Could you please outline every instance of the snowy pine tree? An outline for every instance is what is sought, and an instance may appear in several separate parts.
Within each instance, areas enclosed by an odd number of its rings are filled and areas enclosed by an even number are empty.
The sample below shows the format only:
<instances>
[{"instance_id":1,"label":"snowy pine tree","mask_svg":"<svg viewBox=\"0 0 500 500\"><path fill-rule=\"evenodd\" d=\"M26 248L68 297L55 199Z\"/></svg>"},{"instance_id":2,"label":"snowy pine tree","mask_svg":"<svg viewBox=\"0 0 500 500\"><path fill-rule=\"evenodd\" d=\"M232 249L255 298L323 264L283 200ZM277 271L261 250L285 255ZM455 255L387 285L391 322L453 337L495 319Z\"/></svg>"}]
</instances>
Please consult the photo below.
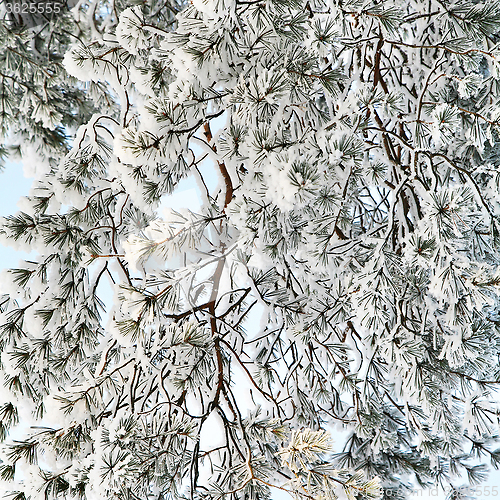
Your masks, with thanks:
<instances>
[{"instance_id":1,"label":"snowy pine tree","mask_svg":"<svg viewBox=\"0 0 500 500\"><path fill-rule=\"evenodd\" d=\"M35 30L1 25L2 120L5 152L18 152L25 162L36 162L34 186L21 211L2 221L2 241L37 255L3 274L0 329L2 397L0 434L4 441L0 476L13 498L222 499L265 499L288 493L299 499L404 497L414 486L439 485L459 497L484 479L488 464L500 466L498 387L500 383L500 318L497 314L500 249L500 184L498 146L500 71L500 5L495 1L194 0L187 5L157 2L88 2ZM187 176L197 180L203 201L200 209L165 210L164 202Z\"/></svg>"}]
</instances>

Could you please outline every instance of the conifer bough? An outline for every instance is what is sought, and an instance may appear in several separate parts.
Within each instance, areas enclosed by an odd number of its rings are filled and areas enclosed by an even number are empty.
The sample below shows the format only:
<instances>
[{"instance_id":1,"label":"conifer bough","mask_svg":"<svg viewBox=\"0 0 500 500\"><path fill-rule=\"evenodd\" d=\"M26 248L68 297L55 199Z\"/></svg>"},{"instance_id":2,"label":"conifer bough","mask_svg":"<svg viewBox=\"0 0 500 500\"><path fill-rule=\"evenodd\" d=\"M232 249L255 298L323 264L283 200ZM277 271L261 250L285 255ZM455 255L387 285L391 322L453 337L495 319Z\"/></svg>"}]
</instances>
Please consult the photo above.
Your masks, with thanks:
<instances>
[{"instance_id":1,"label":"conifer bough","mask_svg":"<svg viewBox=\"0 0 500 500\"><path fill-rule=\"evenodd\" d=\"M498 444L500 324L498 313L500 184L499 166L500 6L497 1L194 0L187 5L161 2L82 0L69 12L32 30L0 24L0 115L4 154L20 158L36 177L21 211L2 220L1 240L35 256L2 274L0 355L2 378L0 420L2 488L15 499L268 499L288 495L301 500L405 497L416 487L439 486L457 498L485 479L488 468L500 465ZM202 207L165 210L164 202L187 176L198 181Z\"/></svg>"}]
</instances>

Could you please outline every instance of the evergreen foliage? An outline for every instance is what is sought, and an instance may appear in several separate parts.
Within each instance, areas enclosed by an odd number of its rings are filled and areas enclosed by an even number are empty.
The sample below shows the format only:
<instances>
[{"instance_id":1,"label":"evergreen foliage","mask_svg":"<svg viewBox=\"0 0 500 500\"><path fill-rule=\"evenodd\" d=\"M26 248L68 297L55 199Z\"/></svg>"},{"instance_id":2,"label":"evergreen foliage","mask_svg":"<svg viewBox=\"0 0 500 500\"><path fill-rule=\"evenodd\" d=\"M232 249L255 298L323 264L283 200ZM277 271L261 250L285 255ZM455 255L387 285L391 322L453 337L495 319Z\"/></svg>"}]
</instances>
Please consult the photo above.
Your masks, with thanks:
<instances>
[{"instance_id":1,"label":"evergreen foliage","mask_svg":"<svg viewBox=\"0 0 500 500\"><path fill-rule=\"evenodd\" d=\"M489 465L499 468L500 319L497 312L500 254L499 98L500 94L500 6L497 1L402 0L194 0L186 5L150 0L143 2L82 0L54 22L30 29L0 23L0 100L4 154L18 154L37 176L21 211L1 221L1 240L37 255L3 274L0 313L2 484L16 500L62 497L80 499L266 499L287 493L300 500L397 498L413 487L438 485L461 495L460 485L483 482ZM164 210L161 204L187 176L197 179L203 202L200 209ZM209 190L214 170L220 183Z\"/></svg>"}]
</instances>

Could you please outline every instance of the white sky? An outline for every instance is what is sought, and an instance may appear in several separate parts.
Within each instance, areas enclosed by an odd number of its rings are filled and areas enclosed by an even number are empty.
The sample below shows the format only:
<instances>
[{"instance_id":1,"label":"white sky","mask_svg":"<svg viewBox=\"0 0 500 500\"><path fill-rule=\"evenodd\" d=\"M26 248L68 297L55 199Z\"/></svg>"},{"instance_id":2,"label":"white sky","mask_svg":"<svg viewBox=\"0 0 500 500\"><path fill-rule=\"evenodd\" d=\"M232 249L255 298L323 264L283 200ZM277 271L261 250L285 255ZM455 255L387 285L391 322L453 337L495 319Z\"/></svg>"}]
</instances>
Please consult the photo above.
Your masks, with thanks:
<instances>
[{"instance_id":1,"label":"white sky","mask_svg":"<svg viewBox=\"0 0 500 500\"><path fill-rule=\"evenodd\" d=\"M19 209L16 205L21 196L26 196L29 192L32 183L32 179L24 178L22 165L7 162L4 172L0 172L0 216L6 216L14 213ZM18 252L10 248L0 245L0 269L8 268L16 266L20 258L26 258L27 254L23 252Z\"/></svg>"}]
</instances>

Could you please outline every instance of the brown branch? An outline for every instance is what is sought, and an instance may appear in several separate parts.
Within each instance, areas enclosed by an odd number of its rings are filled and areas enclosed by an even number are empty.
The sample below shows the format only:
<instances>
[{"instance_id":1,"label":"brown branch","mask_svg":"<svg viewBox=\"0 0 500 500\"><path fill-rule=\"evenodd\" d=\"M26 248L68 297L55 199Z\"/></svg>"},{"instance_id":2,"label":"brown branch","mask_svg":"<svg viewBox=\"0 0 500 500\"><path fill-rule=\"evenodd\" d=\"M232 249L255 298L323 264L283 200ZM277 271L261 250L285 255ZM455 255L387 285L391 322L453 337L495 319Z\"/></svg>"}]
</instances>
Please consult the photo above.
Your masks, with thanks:
<instances>
[{"instance_id":1,"label":"brown branch","mask_svg":"<svg viewBox=\"0 0 500 500\"><path fill-rule=\"evenodd\" d=\"M375 89L379 83L386 94L388 93L388 88L381 76L380 67L382 48L384 43L384 39L380 38L377 45L375 54L374 69L374 83L373 85Z\"/></svg>"},{"instance_id":2,"label":"brown branch","mask_svg":"<svg viewBox=\"0 0 500 500\"><path fill-rule=\"evenodd\" d=\"M253 386L268 400L273 402L277 407L279 413L280 409L276 401L272 396L261 389L255 381L252 375L241 359L237 353L229 343L222 339L221 340L229 349L233 354L243 370L244 370Z\"/></svg>"},{"instance_id":3,"label":"brown branch","mask_svg":"<svg viewBox=\"0 0 500 500\"><path fill-rule=\"evenodd\" d=\"M210 322L212 334L214 338L214 343L217 361L218 379L216 391L213 401L211 402L215 408L218 404L224 381L223 363L220 342L220 338L217 331L217 322L215 314L216 302L221 277L225 262L225 258L221 257L214 274L212 291L210 300L207 304L209 313L211 317Z\"/></svg>"},{"instance_id":4,"label":"brown branch","mask_svg":"<svg viewBox=\"0 0 500 500\"><path fill-rule=\"evenodd\" d=\"M231 178L227 169L224 162L217 161L219 168L221 174L224 180L226 189L225 196L223 211L227 208L232 199L234 189L232 183ZM212 140L213 136L210 127L210 123L207 121L204 125L204 133L209 144ZM211 145L212 151L217 152L215 145Z\"/></svg>"}]
</instances>

